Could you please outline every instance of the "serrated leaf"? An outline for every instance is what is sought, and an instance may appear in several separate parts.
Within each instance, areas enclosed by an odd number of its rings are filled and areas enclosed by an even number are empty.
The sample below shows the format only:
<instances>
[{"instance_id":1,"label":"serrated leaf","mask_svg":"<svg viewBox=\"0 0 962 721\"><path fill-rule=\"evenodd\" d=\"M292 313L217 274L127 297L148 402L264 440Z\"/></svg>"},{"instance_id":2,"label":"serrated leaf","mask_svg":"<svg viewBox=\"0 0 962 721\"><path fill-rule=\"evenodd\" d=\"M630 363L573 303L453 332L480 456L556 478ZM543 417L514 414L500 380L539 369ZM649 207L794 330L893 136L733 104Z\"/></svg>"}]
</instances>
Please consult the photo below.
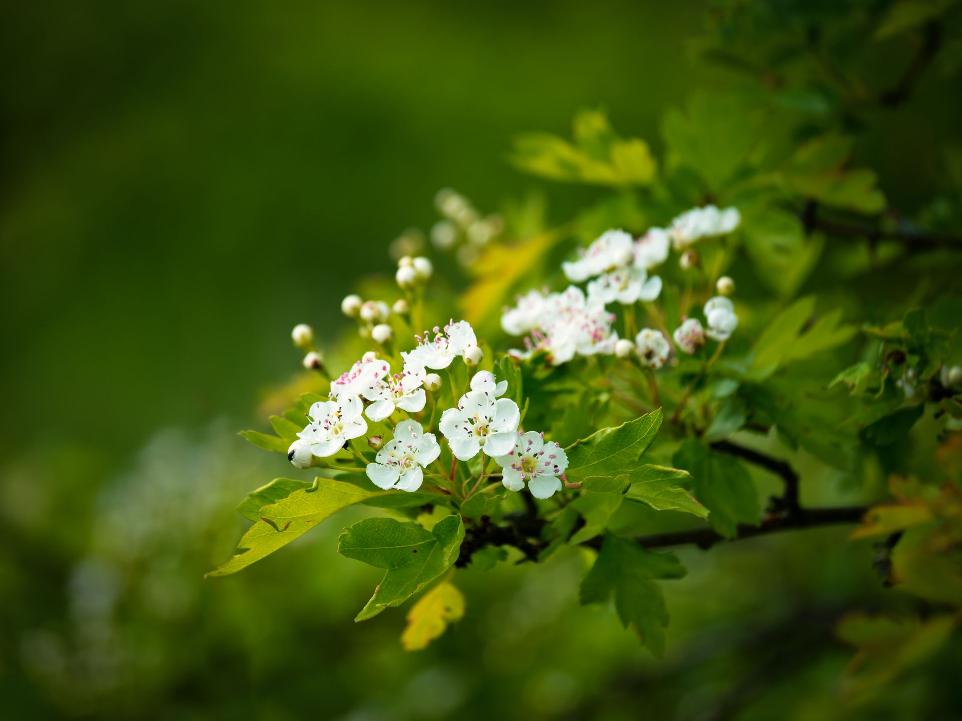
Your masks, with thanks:
<instances>
[{"instance_id":1,"label":"serrated leaf","mask_svg":"<svg viewBox=\"0 0 962 721\"><path fill-rule=\"evenodd\" d=\"M372 597L356 617L356 621L367 620L381 613L385 608L397 606L426 587L448 569L457 559L465 531L460 516L452 515L440 520L430 532L415 523L403 523L389 518L374 518L361 521L346 529L339 538L338 551L343 555L386 570Z\"/></svg>"},{"instance_id":2,"label":"serrated leaf","mask_svg":"<svg viewBox=\"0 0 962 721\"><path fill-rule=\"evenodd\" d=\"M567 475L570 481L580 481L592 477L612 477L631 472L637 468L640 457L651 444L662 422L662 413L659 409L616 427L603 428L588 437L573 444L566 451L569 461Z\"/></svg>"},{"instance_id":3,"label":"serrated leaf","mask_svg":"<svg viewBox=\"0 0 962 721\"><path fill-rule=\"evenodd\" d=\"M663 656L665 641L665 630L669 621L669 614L660 588L654 579L676 579L685 576L685 569L673 554L649 552L635 542L610 535L605 536L601 550L592 568L583 580L580 589L581 604L602 603L614 596L616 610L624 626L635 631L644 645L656 656Z\"/></svg>"},{"instance_id":4,"label":"serrated leaf","mask_svg":"<svg viewBox=\"0 0 962 721\"><path fill-rule=\"evenodd\" d=\"M208 577L226 576L237 572L283 547L302 535L339 510L377 496L385 496L392 492L376 490L367 490L346 482L317 477L310 489L296 490L276 502L260 508L258 519L243 535L238 543L236 552L230 559L207 574Z\"/></svg>"},{"instance_id":5,"label":"serrated leaf","mask_svg":"<svg viewBox=\"0 0 962 721\"><path fill-rule=\"evenodd\" d=\"M735 537L739 523L757 524L761 513L757 491L749 473L736 458L712 451L697 439L686 440L673 457L674 464L687 470L691 475L696 498L710 511L709 521L718 532L727 537Z\"/></svg>"},{"instance_id":6,"label":"serrated leaf","mask_svg":"<svg viewBox=\"0 0 962 721\"><path fill-rule=\"evenodd\" d=\"M676 468L647 464L629 476L630 485L626 494L626 499L643 503L657 510L682 512L705 518L709 517L709 510L693 497L683 484L691 483L691 476L687 471Z\"/></svg>"},{"instance_id":7,"label":"serrated leaf","mask_svg":"<svg viewBox=\"0 0 962 721\"><path fill-rule=\"evenodd\" d=\"M793 303L772 320L757 341L753 349L751 376L757 378L767 378L780 367L795 361L802 360L847 342L858 330L852 325L840 325L841 311L836 309L824 315L807 327L815 308L815 297L805 297Z\"/></svg>"},{"instance_id":8,"label":"serrated leaf","mask_svg":"<svg viewBox=\"0 0 962 721\"><path fill-rule=\"evenodd\" d=\"M407 625L401 636L401 642L404 649L408 651L422 650L444 633L449 624L461 619L465 609L465 600L462 592L449 582L445 581L437 585L429 591L413 605L407 616Z\"/></svg>"}]
</instances>

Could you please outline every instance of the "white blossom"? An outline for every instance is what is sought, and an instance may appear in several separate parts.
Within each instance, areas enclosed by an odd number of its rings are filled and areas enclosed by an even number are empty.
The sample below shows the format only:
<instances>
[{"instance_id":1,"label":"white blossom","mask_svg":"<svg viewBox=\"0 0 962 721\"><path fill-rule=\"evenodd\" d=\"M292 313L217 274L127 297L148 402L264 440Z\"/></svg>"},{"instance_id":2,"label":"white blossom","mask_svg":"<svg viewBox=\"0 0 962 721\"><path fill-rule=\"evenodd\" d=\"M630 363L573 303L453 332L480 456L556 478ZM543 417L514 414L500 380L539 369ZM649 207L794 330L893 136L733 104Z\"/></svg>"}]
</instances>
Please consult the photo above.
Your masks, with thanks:
<instances>
[{"instance_id":1,"label":"white blossom","mask_svg":"<svg viewBox=\"0 0 962 721\"><path fill-rule=\"evenodd\" d=\"M475 373L470 382L470 387L472 391L485 392L495 398L502 396L506 392L508 384L506 380L497 381L495 375L489 371L479 371Z\"/></svg>"},{"instance_id":2,"label":"white blossom","mask_svg":"<svg viewBox=\"0 0 962 721\"><path fill-rule=\"evenodd\" d=\"M363 404L357 396L350 395L334 400L314 403L309 410L310 424L297 436L309 445L310 451L314 456L325 457L336 454L348 440L362 436L367 430L367 424L362 415Z\"/></svg>"},{"instance_id":3,"label":"white blossom","mask_svg":"<svg viewBox=\"0 0 962 721\"><path fill-rule=\"evenodd\" d=\"M559 365L569 361L576 355L612 354L618 337L610 328L615 316L607 311L602 303L595 299L587 299L579 287L569 286L562 294L552 294L549 311L542 320L540 329L532 333L531 340L527 341L529 353L540 350L547 353L552 364Z\"/></svg>"},{"instance_id":4,"label":"white blossom","mask_svg":"<svg viewBox=\"0 0 962 721\"><path fill-rule=\"evenodd\" d=\"M555 442L545 442L541 433L529 431L517 437L516 445L507 454L494 458L502 468L502 484L511 491L521 491L526 483L532 495L541 499L549 498L563 487L560 477L568 467L568 459L563 449Z\"/></svg>"},{"instance_id":5,"label":"white blossom","mask_svg":"<svg viewBox=\"0 0 962 721\"><path fill-rule=\"evenodd\" d=\"M416 273L419 281L426 282L433 274L433 265L427 257L420 256L413 258L412 266Z\"/></svg>"},{"instance_id":6,"label":"white blossom","mask_svg":"<svg viewBox=\"0 0 962 721\"><path fill-rule=\"evenodd\" d=\"M426 332L423 337L418 337L419 344L410 351L401 353L405 370L416 372L425 368L440 369L448 367L455 357L461 356L463 359L469 351L473 356L478 347L476 335L470 324L465 321L449 322L443 329L435 327L433 338Z\"/></svg>"},{"instance_id":7,"label":"white blossom","mask_svg":"<svg viewBox=\"0 0 962 721\"><path fill-rule=\"evenodd\" d=\"M359 313L362 320L371 323L383 322L388 319L390 312L388 305L382 301L368 300L361 304Z\"/></svg>"},{"instance_id":8,"label":"white blossom","mask_svg":"<svg viewBox=\"0 0 962 721\"><path fill-rule=\"evenodd\" d=\"M605 273L588 283L587 287L589 299L595 299L606 305L616 301L624 305L631 305L639 301L654 301L659 295L662 288L661 278L657 276L648 277L644 269L636 267L624 267Z\"/></svg>"},{"instance_id":9,"label":"white blossom","mask_svg":"<svg viewBox=\"0 0 962 721\"><path fill-rule=\"evenodd\" d=\"M463 461L471 459L482 450L489 456L496 456L508 453L515 443L520 416L519 408L513 400L495 397L499 390L504 391L489 372L480 379L472 379L472 389L459 400L456 408L446 409L442 414L439 427L448 442L455 457Z\"/></svg>"},{"instance_id":10,"label":"white blossom","mask_svg":"<svg viewBox=\"0 0 962 721\"><path fill-rule=\"evenodd\" d=\"M630 234L622 230L609 230L596 239L588 248L583 250L578 260L570 262L564 262L561 267L568 279L574 282L581 282L590 278L629 264L634 260L634 241Z\"/></svg>"},{"instance_id":11,"label":"white blossom","mask_svg":"<svg viewBox=\"0 0 962 721\"><path fill-rule=\"evenodd\" d=\"M638 333L635 340L641 363L653 369L658 369L664 366L670 356L671 348L668 340L660 330L645 328Z\"/></svg>"},{"instance_id":12,"label":"white blossom","mask_svg":"<svg viewBox=\"0 0 962 721\"><path fill-rule=\"evenodd\" d=\"M634 266L647 270L664 262L669 255L670 236L667 230L655 227L650 229L634 243Z\"/></svg>"},{"instance_id":13,"label":"white blossom","mask_svg":"<svg viewBox=\"0 0 962 721\"><path fill-rule=\"evenodd\" d=\"M295 346L299 348L306 348L313 342L314 338L313 329L309 325L301 323L294 326L292 330L291 336Z\"/></svg>"},{"instance_id":14,"label":"white blossom","mask_svg":"<svg viewBox=\"0 0 962 721\"><path fill-rule=\"evenodd\" d=\"M684 249L702 238L723 235L731 232L740 224L740 212L733 207L720 211L714 204L698 208L694 208L680 215L673 220L669 230L674 246L678 250Z\"/></svg>"},{"instance_id":15,"label":"white blossom","mask_svg":"<svg viewBox=\"0 0 962 721\"><path fill-rule=\"evenodd\" d=\"M690 355L695 353L705 342L705 332L702 325L698 319L692 318L688 318L674 331L673 336L676 345L686 353Z\"/></svg>"},{"instance_id":16,"label":"white blossom","mask_svg":"<svg viewBox=\"0 0 962 721\"><path fill-rule=\"evenodd\" d=\"M391 416L398 408L410 413L420 412L424 407L426 402L426 394L422 386L426 375L423 370L419 372L406 371L380 379L377 384L366 390L362 394L364 398L371 402L364 413L373 421L380 421Z\"/></svg>"},{"instance_id":17,"label":"white blossom","mask_svg":"<svg viewBox=\"0 0 962 721\"><path fill-rule=\"evenodd\" d=\"M408 289L414 287L418 281L418 275L416 271L412 266L406 265L402 265L397 269L395 277L398 286L403 289Z\"/></svg>"},{"instance_id":18,"label":"white blossom","mask_svg":"<svg viewBox=\"0 0 962 721\"><path fill-rule=\"evenodd\" d=\"M424 433L421 425L413 420L404 420L396 426L392 440L388 442L378 451L374 462L367 465L366 472L371 481L377 486L383 489L396 488L400 490L412 492L417 490L423 482L423 467L430 465L440 455L440 448L433 433Z\"/></svg>"},{"instance_id":19,"label":"white blossom","mask_svg":"<svg viewBox=\"0 0 962 721\"><path fill-rule=\"evenodd\" d=\"M731 300L722 296L715 296L707 301L704 307L704 312L707 323L706 335L717 341L726 341L734 331L739 323Z\"/></svg>"},{"instance_id":20,"label":"white blossom","mask_svg":"<svg viewBox=\"0 0 962 721\"><path fill-rule=\"evenodd\" d=\"M523 296L519 296L515 307L504 309L501 320L501 326L506 333L517 336L523 335L540 327L545 315L549 308L548 300L549 296L537 290L531 290Z\"/></svg>"},{"instance_id":21,"label":"white blossom","mask_svg":"<svg viewBox=\"0 0 962 721\"><path fill-rule=\"evenodd\" d=\"M354 363L351 369L345 372L331 382L330 391L331 398L351 397L359 397L374 386L389 373L390 367L387 361L375 357L371 358L366 357Z\"/></svg>"}]
</instances>

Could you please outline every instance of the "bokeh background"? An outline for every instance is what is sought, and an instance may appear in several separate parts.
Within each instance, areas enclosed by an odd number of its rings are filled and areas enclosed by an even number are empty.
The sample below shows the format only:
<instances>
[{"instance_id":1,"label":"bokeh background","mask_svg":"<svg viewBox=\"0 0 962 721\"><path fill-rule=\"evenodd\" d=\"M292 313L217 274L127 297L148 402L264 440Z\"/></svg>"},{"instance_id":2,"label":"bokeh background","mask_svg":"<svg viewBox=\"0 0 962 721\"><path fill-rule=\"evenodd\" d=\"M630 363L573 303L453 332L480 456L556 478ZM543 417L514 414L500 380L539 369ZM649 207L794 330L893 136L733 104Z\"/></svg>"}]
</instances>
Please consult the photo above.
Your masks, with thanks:
<instances>
[{"instance_id":1,"label":"bokeh background","mask_svg":"<svg viewBox=\"0 0 962 721\"><path fill-rule=\"evenodd\" d=\"M463 574L469 617L424 653L406 654L398 643L404 612L388 613L360 627L350 621L378 574L336 555L332 525L235 578L204 582L202 573L227 555L243 524L232 508L244 493L287 469L237 438L236 429L263 425L257 401L296 373L299 359L288 338L294 322L311 322L321 336L334 338L348 329L337 304L361 276L392 272L387 245L409 226L428 227L435 218L432 196L451 185L488 210L541 184L514 171L506 160L512 137L528 129L565 133L577 108L604 107L616 126L659 146L658 119L697 88L719 86L723 75L691 60L687 46L700 27L703 3L625 2L205 2L127 3L93 0L83 3L6 3L0 11L0 380L3 426L0 442L0 691L4 718L203 719L625 718L768 718L790 705L798 718L834 718L836 681L851 653L832 640L832 625L854 595L872 604L871 549L836 546L843 530L810 533L803 548L773 538L742 548L684 552L691 577L668 592L673 615L669 658L655 663L605 609L577 607L577 584L587 560L574 552L541 567ZM937 688L950 695L952 684L907 685L887 710L894 716ZM562 209L582 191L556 189L552 202ZM757 578L748 592L735 578Z\"/></svg>"}]
</instances>

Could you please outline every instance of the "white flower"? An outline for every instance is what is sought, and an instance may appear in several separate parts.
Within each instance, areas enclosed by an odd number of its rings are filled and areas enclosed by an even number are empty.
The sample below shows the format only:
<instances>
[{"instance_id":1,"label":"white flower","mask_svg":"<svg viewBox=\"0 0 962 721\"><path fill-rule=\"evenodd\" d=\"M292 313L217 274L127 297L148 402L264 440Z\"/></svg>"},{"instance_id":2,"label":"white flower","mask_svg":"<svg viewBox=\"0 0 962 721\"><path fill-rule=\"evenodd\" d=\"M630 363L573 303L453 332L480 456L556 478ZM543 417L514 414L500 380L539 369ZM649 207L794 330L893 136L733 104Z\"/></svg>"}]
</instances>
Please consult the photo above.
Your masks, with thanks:
<instances>
[{"instance_id":1,"label":"white flower","mask_svg":"<svg viewBox=\"0 0 962 721\"><path fill-rule=\"evenodd\" d=\"M671 350L670 345L664 334L657 330L649 328L645 328L638 333L635 340L638 350L641 363L653 369L660 369L669 358Z\"/></svg>"},{"instance_id":2,"label":"white flower","mask_svg":"<svg viewBox=\"0 0 962 721\"><path fill-rule=\"evenodd\" d=\"M647 270L664 262L667 258L669 253L670 237L668 231L656 227L648 230L646 234L637 240L634 245L634 266Z\"/></svg>"},{"instance_id":3,"label":"white flower","mask_svg":"<svg viewBox=\"0 0 962 721\"><path fill-rule=\"evenodd\" d=\"M471 346L464 352L463 357L464 363L469 367L476 367L483 359L483 351L477 346Z\"/></svg>"},{"instance_id":4,"label":"white flower","mask_svg":"<svg viewBox=\"0 0 962 721\"><path fill-rule=\"evenodd\" d=\"M734 207L722 210L713 205L709 205L689 210L675 218L671 223L670 232L674 245L677 250L683 249L704 237L710 237L727 234L733 231L740 224L740 215L738 210Z\"/></svg>"},{"instance_id":5,"label":"white flower","mask_svg":"<svg viewBox=\"0 0 962 721\"><path fill-rule=\"evenodd\" d=\"M508 453L515 443L520 416L519 408L512 399L496 398L498 387L493 378L486 376L479 380L472 379L472 386L476 384L479 389L469 391L459 400L457 408L446 409L442 414L439 426L442 433L447 439L455 457L463 461L471 459L482 449L488 456L496 456Z\"/></svg>"},{"instance_id":6,"label":"white flower","mask_svg":"<svg viewBox=\"0 0 962 721\"><path fill-rule=\"evenodd\" d=\"M357 397L376 385L390 370L389 364L384 360L375 358L359 360L353 364L352 368L331 382L330 393L331 397L336 399L350 396Z\"/></svg>"},{"instance_id":7,"label":"white flower","mask_svg":"<svg viewBox=\"0 0 962 721\"><path fill-rule=\"evenodd\" d=\"M395 275L398 286L403 289L408 289L414 287L418 281L418 275L416 270L410 265L402 265L397 270Z\"/></svg>"},{"instance_id":8,"label":"white flower","mask_svg":"<svg viewBox=\"0 0 962 721\"><path fill-rule=\"evenodd\" d=\"M288 450L288 459L295 468L304 469L310 467L314 456L311 452L310 443L300 438L291 444Z\"/></svg>"},{"instance_id":9,"label":"white flower","mask_svg":"<svg viewBox=\"0 0 962 721\"><path fill-rule=\"evenodd\" d=\"M374 463L367 464L366 472L371 481L377 486L383 489L395 488L409 492L417 490L423 482L423 469L437 459L440 453L440 448L433 433L423 433L422 425L412 420L404 420L396 426L393 439L377 452Z\"/></svg>"},{"instance_id":10,"label":"white flower","mask_svg":"<svg viewBox=\"0 0 962 721\"><path fill-rule=\"evenodd\" d=\"M541 349L547 352L552 363L558 365L569 361L576 355L612 354L618 337L610 328L615 316L604 309L604 304L595 299L586 298L580 288L569 286L562 294L552 294L551 303L553 310L544 321L541 332L533 334L535 341L531 350Z\"/></svg>"},{"instance_id":11,"label":"white flower","mask_svg":"<svg viewBox=\"0 0 962 721\"><path fill-rule=\"evenodd\" d=\"M380 380L372 387L363 392L364 398L371 402L365 412L370 420L377 422L389 417L399 408L410 413L422 411L426 402L426 394L422 387L425 376L424 371L416 372L405 371Z\"/></svg>"},{"instance_id":12,"label":"white flower","mask_svg":"<svg viewBox=\"0 0 962 721\"><path fill-rule=\"evenodd\" d=\"M516 444L508 454L494 458L502 468L502 484L511 491L521 491L526 483L533 496L542 499L548 498L561 489L563 484L559 478L567 468L568 460L564 450L555 442L544 442L542 434L535 432L528 432L518 436Z\"/></svg>"},{"instance_id":13,"label":"white flower","mask_svg":"<svg viewBox=\"0 0 962 721\"><path fill-rule=\"evenodd\" d=\"M624 266L632 262L634 257L633 237L623 230L609 230L596 239L587 249L583 250L580 258L576 261L563 263L562 268L568 279L574 282L580 282L614 269Z\"/></svg>"},{"instance_id":14,"label":"white flower","mask_svg":"<svg viewBox=\"0 0 962 721\"><path fill-rule=\"evenodd\" d=\"M677 346L686 353L690 355L695 353L705 342L705 333L701 323L696 318L688 318L673 332L673 338Z\"/></svg>"},{"instance_id":15,"label":"white flower","mask_svg":"<svg viewBox=\"0 0 962 721\"><path fill-rule=\"evenodd\" d=\"M662 288L661 277L655 276L648 278L645 270L637 267L625 267L603 274L594 280L590 281L587 286L589 299L596 299L604 305L616 301L624 305L631 305L640 300L645 301L654 301L660 293Z\"/></svg>"},{"instance_id":16,"label":"white flower","mask_svg":"<svg viewBox=\"0 0 962 721\"><path fill-rule=\"evenodd\" d=\"M511 335L520 336L540 327L545 314L549 310L548 296L537 290L532 290L519 298L515 307L505 309L502 315L501 324L504 331Z\"/></svg>"},{"instance_id":17,"label":"white flower","mask_svg":"<svg viewBox=\"0 0 962 721\"><path fill-rule=\"evenodd\" d=\"M708 300L704 307L704 312L708 327L706 331L707 336L717 341L726 341L731 335L738 325L738 320L731 300L722 296L717 296Z\"/></svg>"},{"instance_id":18,"label":"white flower","mask_svg":"<svg viewBox=\"0 0 962 721\"><path fill-rule=\"evenodd\" d=\"M348 440L362 436L367 430L367 424L362 415L363 404L357 396L346 396L341 399L314 403L309 410L310 424L297 436L309 445L310 451L314 456L325 457L333 455L339 451Z\"/></svg>"},{"instance_id":19,"label":"white flower","mask_svg":"<svg viewBox=\"0 0 962 721\"><path fill-rule=\"evenodd\" d=\"M443 330L435 327L433 339L428 333L418 338L419 344L413 350L401 353L405 370L416 372L425 368L440 369L447 368L456 356L466 357L469 351L474 355L473 349L478 347L475 332L467 321L450 322Z\"/></svg>"},{"instance_id":20,"label":"white flower","mask_svg":"<svg viewBox=\"0 0 962 721\"><path fill-rule=\"evenodd\" d=\"M506 380L497 381L495 375L489 371L478 371L472 378L470 382L470 387L472 391L484 392L497 399L506 392L508 384Z\"/></svg>"},{"instance_id":21,"label":"white flower","mask_svg":"<svg viewBox=\"0 0 962 721\"><path fill-rule=\"evenodd\" d=\"M419 280L423 282L429 280L433 273L433 265L428 257L419 256L412 259L412 266L416 273Z\"/></svg>"}]
</instances>

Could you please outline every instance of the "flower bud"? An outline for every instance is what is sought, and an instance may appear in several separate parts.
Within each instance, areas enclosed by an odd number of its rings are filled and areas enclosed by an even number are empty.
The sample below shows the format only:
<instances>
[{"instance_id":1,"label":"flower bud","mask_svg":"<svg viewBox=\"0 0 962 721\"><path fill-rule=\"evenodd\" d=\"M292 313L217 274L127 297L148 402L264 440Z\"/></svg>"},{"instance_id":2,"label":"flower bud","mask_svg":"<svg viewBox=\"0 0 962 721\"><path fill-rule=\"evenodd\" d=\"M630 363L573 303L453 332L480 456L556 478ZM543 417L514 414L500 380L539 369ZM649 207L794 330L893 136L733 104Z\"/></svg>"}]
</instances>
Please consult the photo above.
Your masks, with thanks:
<instances>
[{"instance_id":1,"label":"flower bud","mask_svg":"<svg viewBox=\"0 0 962 721\"><path fill-rule=\"evenodd\" d=\"M371 435L367 440L369 447L375 450L380 449L383 444L383 437L380 435Z\"/></svg>"},{"instance_id":2,"label":"flower bud","mask_svg":"<svg viewBox=\"0 0 962 721\"><path fill-rule=\"evenodd\" d=\"M423 385L426 390L433 392L439 390L442 384L442 380L438 373L428 373L424 378Z\"/></svg>"},{"instance_id":3,"label":"flower bud","mask_svg":"<svg viewBox=\"0 0 962 721\"><path fill-rule=\"evenodd\" d=\"M311 370L315 370L320 368L322 364L322 358L319 353L312 351L304 356L302 363L305 369Z\"/></svg>"},{"instance_id":4,"label":"flower bud","mask_svg":"<svg viewBox=\"0 0 962 721\"><path fill-rule=\"evenodd\" d=\"M619 339L614 346L614 352L617 357L622 358L627 358L633 352L635 345L630 341L626 339Z\"/></svg>"},{"instance_id":5,"label":"flower bud","mask_svg":"<svg viewBox=\"0 0 962 721\"><path fill-rule=\"evenodd\" d=\"M716 289L719 295L726 296L730 296L734 294L735 290L735 282L730 276L721 276L716 283Z\"/></svg>"},{"instance_id":6,"label":"flower bud","mask_svg":"<svg viewBox=\"0 0 962 721\"><path fill-rule=\"evenodd\" d=\"M303 324L297 324L292 330L291 336L295 346L299 348L306 349L313 343L314 335L311 326L301 323Z\"/></svg>"},{"instance_id":7,"label":"flower bud","mask_svg":"<svg viewBox=\"0 0 962 721\"><path fill-rule=\"evenodd\" d=\"M457 242L457 229L455 225L447 220L440 220L432 226L430 234L432 243L438 248L443 250L451 248Z\"/></svg>"},{"instance_id":8,"label":"flower bud","mask_svg":"<svg viewBox=\"0 0 962 721\"><path fill-rule=\"evenodd\" d=\"M301 438L292 443L288 450L288 459L294 467L301 469L305 469L311 466L313 458L309 444Z\"/></svg>"},{"instance_id":9,"label":"flower bud","mask_svg":"<svg viewBox=\"0 0 962 721\"><path fill-rule=\"evenodd\" d=\"M413 267L413 260L411 256L405 255L399 259L398 263L399 267Z\"/></svg>"},{"instance_id":10,"label":"flower bud","mask_svg":"<svg viewBox=\"0 0 962 721\"><path fill-rule=\"evenodd\" d=\"M386 319L387 311L386 305L377 301L370 300L363 303L360 309L360 316L362 320L371 323L379 322Z\"/></svg>"},{"instance_id":11,"label":"flower bud","mask_svg":"<svg viewBox=\"0 0 962 721\"><path fill-rule=\"evenodd\" d=\"M409 304L406 299L401 298L394 302L392 306L392 312L397 315L404 316L408 314L410 310Z\"/></svg>"},{"instance_id":12,"label":"flower bud","mask_svg":"<svg viewBox=\"0 0 962 721\"><path fill-rule=\"evenodd\" d=\"M398 268L395 276L398 286L403 289L408 289L414 287L419 278L418 274L414 267L409 265L403 265Z\"/></svg>"},{"instance_id":13,"label":"flower bud","mask_svg":"<svg viewBox=\"0 0 962 721\"><path fill-rule=\"evenodd\" d=\"M419 280L426 281L433 275L433 263L426 257L420 256L413 259L413 267Z\"/></svg>"},{"instance_id":14,"label":"flower bud","mask_svg":"<svg viewBox=\"0 0 962 721\"><path fill-rule=\"evenodd\" d=\"M479 346L471 346L464 351L463 358L464 361L467 366L472 367L477 366L483 358L483 352Z\"/></svg>"},{"instance_id":15,"label":"flower bud","mask_svg":"<svg viewBox=\"0 0 962 721\"><path fill-rule=\"evenodd\" d=\"M364 363L368 363L373 361L377 359L377 353L374 351L368 351L363 354L361 359Z\"/></svg>"},{"instance_id":16,"label":"flower bud","mask_svg":"<svg viewBox=\"0 0 962 721\"><path fill-rule=\"evenodd\" d=\"M952 389L962 388L962 367L956 365L954 366L943 366L940 375L940 379L942 384L945 388Z\"/></svg>"},{"instance_id":17,"label":"flower bud","mask_svg":"<svg viewBox=\"0 0 962 721\"><path fill-rule=\"evenodd\" d=\"M341 303L341 309L344 314L349 317L356 317L362 307L362 299L357 294L350 294L343 299Z\"/></svg>"},{"instance_id":18,"label":"flower bud","mask_svg":"<svg viewBox=\"0 0 962 721\"><path fill-rule=\"evenodd\" d=\"M384 344L391 340L393 333L391 326L383 323L374 326L371 331L371 336L374 341L380 344Z\"/></svg>"},{"instance_id":19,"label":"flower bud","mask_svg":"<svg viewBox=\"0 0 962 721\"><path fill-rule=\"evenodd\" d=\"M700 258L696 250L691 249L683 251L679 261L680 268L683 270L687 270L699 266Z\"/></svg>"}]
</instances>

